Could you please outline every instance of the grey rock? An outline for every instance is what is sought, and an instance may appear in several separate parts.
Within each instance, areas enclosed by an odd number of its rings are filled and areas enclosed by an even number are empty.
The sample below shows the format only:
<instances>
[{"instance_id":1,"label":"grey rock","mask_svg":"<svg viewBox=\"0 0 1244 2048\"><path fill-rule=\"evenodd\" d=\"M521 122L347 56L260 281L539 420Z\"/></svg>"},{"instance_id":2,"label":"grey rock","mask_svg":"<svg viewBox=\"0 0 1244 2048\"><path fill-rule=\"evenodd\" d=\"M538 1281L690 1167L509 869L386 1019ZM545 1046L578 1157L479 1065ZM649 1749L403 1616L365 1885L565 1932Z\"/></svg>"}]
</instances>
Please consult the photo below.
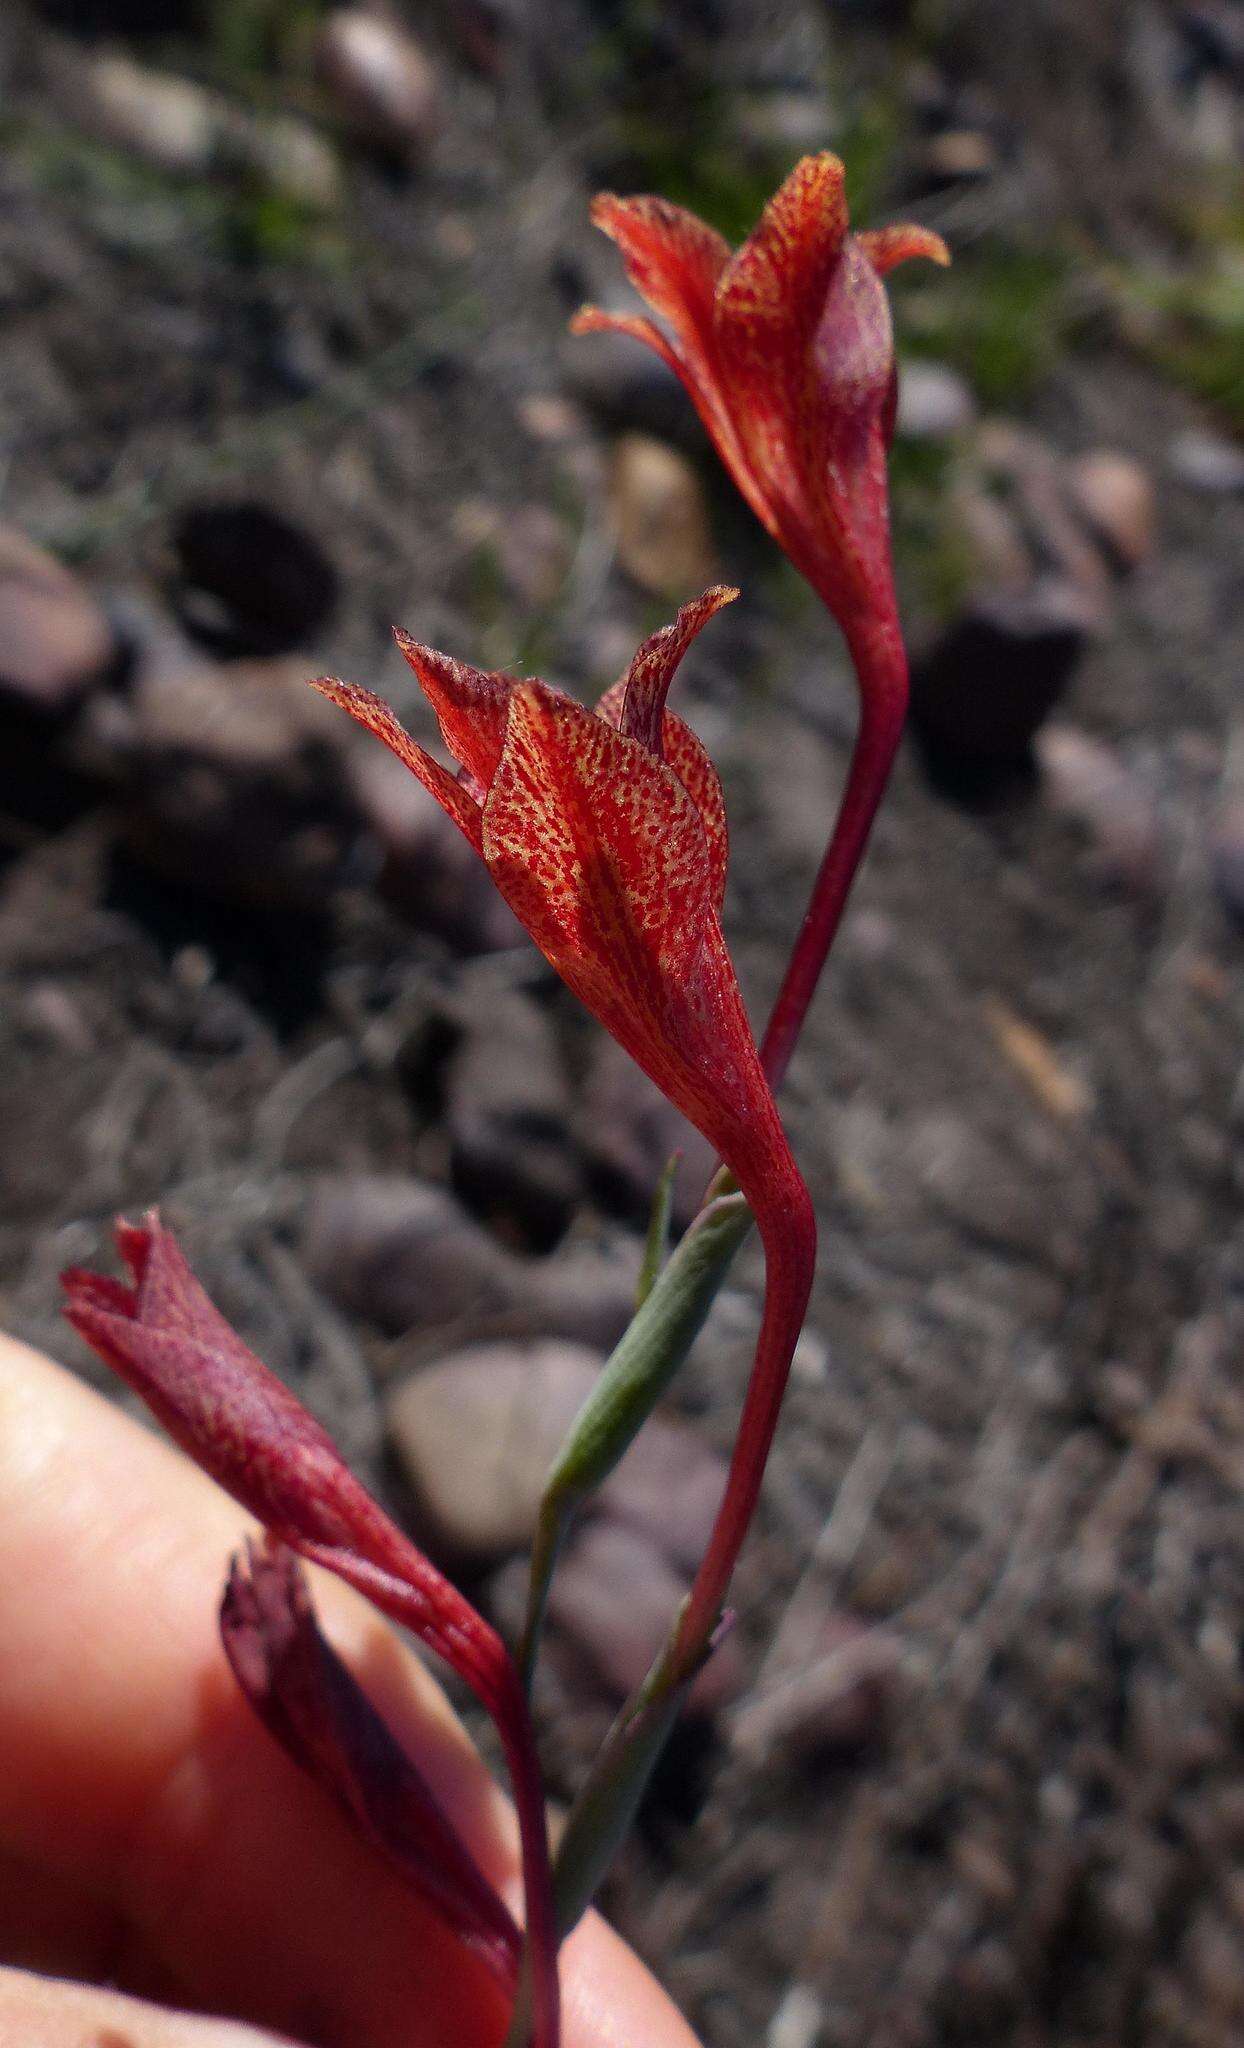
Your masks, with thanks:
<instances>
[{"instance_id":1,"label":"grey rock","mask_svg":"<svg viewBox=\"0 0 1244 2048\"><path fill-rule=\"evenodd\" d=\"M398 1177L358 1176L320 1181L314 1190L304 1229L302 1255L312 1275L338 1305L396 1335L406 1330L485 1321L511 1311L522 1290L516 1262L440 1188Z\"/></svg>"},{"instance_id":2,"label":"grey rock","mask_svg":"<svg viewBox=\"0 0 1244 2048\"><path fill-rule=\"evenodd\" d=\"M1153 890L1160 880L1163 861L1163 837L1157 798L1112 747L1068 723L1048 726L1037 738L1036 750L1045 796L1052 807L1080 824L1089 835L1102 877L1142 894Z\"/></svg>"},{"instance_id":3,"label":"grey rock","mask_svg":"<svg viewBox=\"0 0 1244 2048\"><path fill-rule=\"evenodd\" d=\"M81 737L82 758L115 783L122 802L126 835L138 856L156 871L207 894L257 907L316 910L349 867L363 827L344 772L345 732L339 715L309 688L301 662L246 662L224 668L174 661L142 667L127 698L89 705Z\"/></svg>"},{"instance_id":4,"label":"grey rock","mask_svg":"<svg viewBox=\"0 0 1244 2048\"><path fill-rule=\"evenodd\" d=\"M671 1565L691 1576L704 1554L724 1488L727 1465L688 1424L656 1416L649 1419L625 1457L599 1493L600 1506L613 1520L642 1533Z\"/></svg>"},{"instance_id":5,"label":"grey rock","mask_svg":"<svg viewBox=\"0 0 1244 2048\"><path fill-rule=\"evenodd\" d=\"M675 1221L687 1222L699 1206L715 1164L712 1149L612 1038L601 1035L595 1047L576 1125L594 1193L603 1206L643 1228L647 1223L658 1178L675 1150L683 1154L675 1185Z\"/></svg>"},{"instance_id":6,"label":"grey rock","mask_svg":"<svg viewBox=\"0 0 1244 2048\"><path fill-rule=\"evenodd\" d=\"M455 1187L467 1204L515 1243L527 1249L548 1250L563 1235L582 1192L581 1168L570 1130L572 1108L568 1079L555 1033L547 1013L526 995L513 990L499 995L468 1027L446 1071L445 1110Z\"/></svg>"},{"instance_id":7,"label":"grey rock","mask_svg":"<svg viewBox=\"0 0 1244 2048\"><path fill-rule=\"evenodd\" d=\"M1205 495L1217 496L1244 493L1244 449L1222 436L1199 430L1190 430L1175 437L1168 450L1168 460L1172 472L1180 482Z\"/></svg>"},{"instance_id":8,"label":"grey rock","mask_svg":"<svg viewBox=\"0 0 1244 2048\"><path fill-rule=\"evenodd\" d=\"M607 1519L586 1522L572 1543L554 1576L548 1611L550 1626L575 1649L610 1696L621 1702L641 1684L670 1629L688 1587L688 1578L674 1569L645 1534ZM692 1711L711 1716L737 1695L743 1680L742 1658L733 1639L727 1636L698 1677L688 1703Z\"/></svg>"},{"instance_id":9,"label":"grey rock","mask_svg":"<svg viewBox=\"0 0 1244 2048\"><path fill-rule=\"evenodd\" d=\"M393 1176L324 1178L314 1188L304 1227L302 1255L312 1275L337 1304L394 1336L412 1333L414 1347L400 1347L389 1368L398 1373L407 1361L403 1349L423 1347L429 1332L453 1330L460 1334L554 1335L609 1350L624 1330L632 1314L638 1259L633 1246L612 1250L576 1245L548 1259L528 1260L510 1253L442 1188Z\"/></svg>"},{"instance_id":10,"label":"grey rock","mask_svg":"<svg viewBox=\"0 0 1244 2048\"><path fill-rule=\"evenodd\" d=\"M83 75L80 103L95 129L109 141L140 156L163 169L194 177L207 170L217 147L224 111L221 99L193 81L137 65L117 52L98 56Z\"/></svg>"},{"instance_id":11,"label":"grey rock","mask_svg":"<svg viewBox=\"0 0 1244 2048\"><path fill-rule=\"evenodd\" d=\"M937 442L948 441L966 430L976 418L977 408L970 388L965 379L948 365L912 357L902 363L899 376L896 433L903 438Z\"/></svg>"}]
</instances>

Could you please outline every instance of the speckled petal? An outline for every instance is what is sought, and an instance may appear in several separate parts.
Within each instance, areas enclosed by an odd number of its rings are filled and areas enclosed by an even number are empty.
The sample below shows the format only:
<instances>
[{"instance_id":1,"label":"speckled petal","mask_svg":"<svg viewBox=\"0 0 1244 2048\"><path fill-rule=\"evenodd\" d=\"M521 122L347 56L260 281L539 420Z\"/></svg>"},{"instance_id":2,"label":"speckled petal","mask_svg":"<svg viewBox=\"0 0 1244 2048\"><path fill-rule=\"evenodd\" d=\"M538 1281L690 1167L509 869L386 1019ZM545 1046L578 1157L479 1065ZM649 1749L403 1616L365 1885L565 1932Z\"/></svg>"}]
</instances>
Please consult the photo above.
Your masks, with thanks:
<instances>
[{"instance_id":1,"label":"speckled petal","mask_svg":"<svg viewBox=\"0 0 1244 2048\"><path fill-rule=\"evenodd\" d=\"M714 329L718 339L729 339L732 361L738 368L749 362L766 383L775 367L774 349L783 368L816 327L833 270L841 254L848 227L843 164L831 152L802 158L766 207L756 228L732 257L719 278L715 296Z\"/></svg>"},{"instance_id":2,"label":"speckled petal","mask_svg":"<svg viewBox=\"0 0 1244 2048\"><path fill-rule=\"evenodd\" d=\"M661 756L661 719L667 695L676 671L691 642L717 612L740 595L732 586L718 585L682 607L673 623L658 630L640 646L630 665L624 680L622 708L616 723L619 731Z\"/></svg>"},{"instance_id":3,"label":"speckled petal","mask_svg":"<svg viewBox=\"0 0 1244 2048\"><path fill-rule=\"evenodd\" d=\"M435 711L446 747L478 788L487 789L501 755L509 700L515 679L503 673L482 671L417 642L398 628L393 636Z\"/></svg>"},{"instance_id":4,"label":"speckled petal","mask_svg":"<svg viewBox=\"0 0 1244 2048\"><path fill-rule=\"evenodd\" d=\"M484 809L483 856L502 893L550 960L575 987L585 976L594 986L628 988L630 1001L648 1007L664 982L691 974L711 911L709 858L699 814L677 777L642 746L624 737L596 715L539 683L518 685L512 699L505 748Z\"/></svg>"}]
</instances>

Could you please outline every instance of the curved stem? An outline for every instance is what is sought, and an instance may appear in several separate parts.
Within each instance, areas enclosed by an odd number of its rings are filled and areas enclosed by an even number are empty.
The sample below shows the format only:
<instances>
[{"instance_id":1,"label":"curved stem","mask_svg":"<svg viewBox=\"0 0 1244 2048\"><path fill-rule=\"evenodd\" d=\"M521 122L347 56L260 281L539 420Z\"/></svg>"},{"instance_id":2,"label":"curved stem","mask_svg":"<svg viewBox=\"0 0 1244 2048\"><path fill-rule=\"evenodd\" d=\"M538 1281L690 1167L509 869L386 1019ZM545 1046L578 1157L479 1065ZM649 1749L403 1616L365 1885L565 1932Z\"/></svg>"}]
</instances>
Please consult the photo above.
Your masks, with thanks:
<instances>
[{"instance_id":1,"label":"curved stem","mask_svg":"<svg viewBox=\"0 0 1244 2048\"><path fill-rule=\"evenodd\" d=\"M531 2002L531 2040L534 2048L559 2048L560 2012L557 1956L558 1938L553 1898L543 1783L526 1696L515 1666L508 1664L503 1695L498 1703L497 1725L506 1756L518 1820L523 1871L526 1945L523 1974L529 1987Z\"/></svg>"},{"instance_id":2,"label":"curved stem","mask_svg":"<svg viewBox=\"0 0 1244 2048\"><path fill-rule=\"evenodd\" d=\"M705 1553L677 1625L668 1671L675 1680L689 1673L702 1658L716 1629L734 1568L755 1509L795 1348L807 1312L816 1256L816 1224L808 1189L792 1169L781 1199L755 1208L766 1259L765 1303L755 1356L723 1496Z\"/></svg>"},{"instance_id":3,"label":"curved stem","mask_svg":"<svg viewBox=\"0 0 1244 2048\"><path fill-rule=\"evenodd\" d=\"M859 682L861 715L847 781L834 827L814 883L812 894L762 1041L761 1058L766 1076L775 1092L781 1083L841 918L890 774L906 714L908 695L907 660L895 613L889 609L847 635Z\"/></svg>"},{"instance_id":4,"label":"curved stem","mask_svg":"<svg viewBox=\"0 0 1244 2048\"><path fill-rule=\"evenodd\" d=\"M447 1580L439 1586L439 1633L433 1637L427 1629L425 1589L408 1578L420 1555L377 1509L377 1539L389 1551L388 1568L344 1550L299 1542L295 1545L311 1562L323 1564L367 1596L375 1606L431 1644L471 1688L495 1724L507 1763L519 1828L524 1890L525 1942L519 1997L530 1987L533 2048L558 2048L560 2029L556 1928L542 1776L526 1695L515 1664L498 1635Z\"/></svg>"}]
</instances>

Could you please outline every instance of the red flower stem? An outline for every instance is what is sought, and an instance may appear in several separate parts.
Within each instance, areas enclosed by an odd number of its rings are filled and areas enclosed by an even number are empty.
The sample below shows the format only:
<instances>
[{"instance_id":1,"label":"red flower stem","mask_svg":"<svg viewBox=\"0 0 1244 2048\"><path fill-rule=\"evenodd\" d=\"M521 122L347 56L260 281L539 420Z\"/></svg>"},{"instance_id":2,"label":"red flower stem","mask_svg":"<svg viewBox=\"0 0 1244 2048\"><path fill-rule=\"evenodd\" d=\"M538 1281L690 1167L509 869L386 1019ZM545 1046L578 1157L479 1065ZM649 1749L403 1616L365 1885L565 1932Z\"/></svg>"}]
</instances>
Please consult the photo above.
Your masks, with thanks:
<instances>
[{"instance_id":1,"label":"red flower stem","mask_svg":"<svg viewBox=\"0 0 1244 2048\"><path fill-rule=\"evenodd\" d=\"M811 897L762 1041L760 1059L775 1093L782 1081L844 911L898 749L908 704L907 660L895 611L889 607L847 636L860 684L861 716L849 772L835 825L815 880Z\"/></svg>"},{"instance_id":2,"label":"red flower stem","mask_svg":"<svg viewBox=\"0 0 1244 2048\"><path fill-rule=\"evenodd\" d=\"M543 1777L524 1689L515 1664L498 1635L449 1582L437 1576L439 1651L466 1682L493 1719L506 1758L518 1821L523 1877L527 1967L530 1975L533 2048L559 2048L560 2020L556 1927L546 1820ZM377 1509L378 1542L390 1551L389 1569L348 1553L302 1542L298 1547L309 1561L323 1563L362 1592L380 1609L428 1641L424 1596L413 1597L408 1574L426 1572L425 1562Z\"/></svg>"},{"instance_id":3,"label":"red flower stem","mask_svg":"<svg viewBox=\"0 0 1244 2048\"><path fill-rule=\"evenodd\" d=\"M507 1658L505 1691L498 1704L497 1725L505 1751L518 1820L523 1868L527 1967L531 2001L531 2038L534 2048L558 2048L560 2033L558 1938L554 1907L543 1780L525 1693L515 1665ZM521 1974L519 1996L523 1995Z\"/></svg>"},{"instance_id":4,"label":"red flower stem","mask_svg":"<svg viewBox=\"0 0 1244 2048\"><path fill-rule=\"evenodd\" d=\"M709 1541L678 1623L665 1674L675 1682L694 1673L717 1627L736 1562L754 1514L795 1349L807 1311L816 1256L816 1226L811 1200L801 1179L792 1173L780 1202L763 1203L756 1212L766 1259L765 1306L754 1359L724 1493Z\"/></svg>"}]
</instances>

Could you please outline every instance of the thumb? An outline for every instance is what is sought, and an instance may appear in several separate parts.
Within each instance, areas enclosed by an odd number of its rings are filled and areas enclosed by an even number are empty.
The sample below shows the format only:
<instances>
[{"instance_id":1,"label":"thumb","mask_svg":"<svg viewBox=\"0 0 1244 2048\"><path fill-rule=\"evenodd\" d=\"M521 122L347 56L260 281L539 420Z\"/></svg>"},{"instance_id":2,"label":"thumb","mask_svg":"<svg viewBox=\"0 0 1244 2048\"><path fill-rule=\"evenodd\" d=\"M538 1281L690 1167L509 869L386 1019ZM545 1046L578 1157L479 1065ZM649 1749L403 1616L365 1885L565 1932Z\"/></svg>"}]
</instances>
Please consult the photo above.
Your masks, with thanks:
<instances>
[{"instance_id":1,"label":"thumb","mask_svg":"<svg viewBox=\"0 0 1244 2048\"><path fill-rule=\"evenodd\" d=\"M11 1969L0 1969L0 2041L21 2043L23 2048L291 2048L277 2036L242 2025L167 2011L121 1995Z\"/></svg>"}]
</instances>

